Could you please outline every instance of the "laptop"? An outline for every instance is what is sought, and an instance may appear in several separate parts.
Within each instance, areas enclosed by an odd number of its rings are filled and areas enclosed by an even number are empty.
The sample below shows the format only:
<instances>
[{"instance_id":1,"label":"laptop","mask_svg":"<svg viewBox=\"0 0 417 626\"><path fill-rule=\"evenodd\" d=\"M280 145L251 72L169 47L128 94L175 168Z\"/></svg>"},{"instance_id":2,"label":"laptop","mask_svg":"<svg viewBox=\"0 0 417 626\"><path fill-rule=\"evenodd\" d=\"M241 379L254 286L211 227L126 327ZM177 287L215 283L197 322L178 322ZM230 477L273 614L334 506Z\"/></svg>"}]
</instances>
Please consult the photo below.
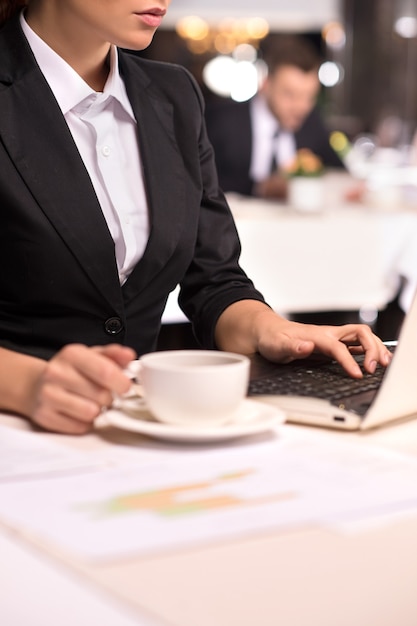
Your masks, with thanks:
<instances>
[{"instance_id":1,"label":"laptop","mask_svg":"<svg viewBox=\"0 0 417 626\"><path fill-rule=\"evenodd\" d=\"M415 295L412 305L403 322L398 342L386 342L387 347L394 353L390 365L386 368L379 366L373 375L364 372L364 378L359 380L350 378L338 363L319 356L282 365L268 362L259 355L255 356L252 363L252 370L248 393L252 398L281 408L287 414L287 421L292 422L347 430L370 429L392 421L417 416L417 295ZM363 356L355 357L361 365Z\"/></svg>"}]
</instances>

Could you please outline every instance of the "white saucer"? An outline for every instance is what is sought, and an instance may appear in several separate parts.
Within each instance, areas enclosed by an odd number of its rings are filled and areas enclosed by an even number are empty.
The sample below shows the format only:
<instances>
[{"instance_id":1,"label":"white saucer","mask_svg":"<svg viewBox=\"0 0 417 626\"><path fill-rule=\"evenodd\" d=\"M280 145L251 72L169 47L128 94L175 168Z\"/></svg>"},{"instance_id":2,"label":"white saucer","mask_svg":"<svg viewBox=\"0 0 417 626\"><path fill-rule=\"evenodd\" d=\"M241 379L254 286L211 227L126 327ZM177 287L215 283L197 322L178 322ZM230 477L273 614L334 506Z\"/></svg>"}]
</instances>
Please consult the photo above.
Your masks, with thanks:
<instances>
[{"instance_id":1,"label":"white saucer","mask_svg":"<svg viewBox=\"0 0 417 626\"><path fill-rule=\"evenodd\" d=\"M156 421L154 417L147 411L142 409L136 411L132 408L116 409L111 409L105 412L102 417L110 424L122 429L147 435L157 439L172 441L195 443L213 442L226 440L260 433L271 429L285 421L285 415L281 410L263 403L247 399L243 403L236 418L230 422L219 426L194 428L186 426L175 426Z\"/></svg>"}]
</instances>

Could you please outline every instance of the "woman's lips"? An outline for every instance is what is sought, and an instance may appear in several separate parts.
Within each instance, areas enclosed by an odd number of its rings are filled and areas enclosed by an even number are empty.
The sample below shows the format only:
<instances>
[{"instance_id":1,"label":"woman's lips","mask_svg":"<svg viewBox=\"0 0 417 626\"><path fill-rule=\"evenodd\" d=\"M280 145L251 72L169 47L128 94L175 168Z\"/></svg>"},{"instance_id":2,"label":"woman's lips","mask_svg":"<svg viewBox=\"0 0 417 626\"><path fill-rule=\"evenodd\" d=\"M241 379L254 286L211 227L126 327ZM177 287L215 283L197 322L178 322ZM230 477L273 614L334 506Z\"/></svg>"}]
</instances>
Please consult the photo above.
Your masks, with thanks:
<instances>
[{"instance_id":1,"label":"woman's lips","mask_svg":"<svg viewBox=\"0 0 417 626\"><path fill-rule=\"evenodd\" d=\"M151 27L159 27L165 14L165 11L158 9L152 10L151 10L137 14L140 19L147 25Z\"/></svg>"}]
</instances>

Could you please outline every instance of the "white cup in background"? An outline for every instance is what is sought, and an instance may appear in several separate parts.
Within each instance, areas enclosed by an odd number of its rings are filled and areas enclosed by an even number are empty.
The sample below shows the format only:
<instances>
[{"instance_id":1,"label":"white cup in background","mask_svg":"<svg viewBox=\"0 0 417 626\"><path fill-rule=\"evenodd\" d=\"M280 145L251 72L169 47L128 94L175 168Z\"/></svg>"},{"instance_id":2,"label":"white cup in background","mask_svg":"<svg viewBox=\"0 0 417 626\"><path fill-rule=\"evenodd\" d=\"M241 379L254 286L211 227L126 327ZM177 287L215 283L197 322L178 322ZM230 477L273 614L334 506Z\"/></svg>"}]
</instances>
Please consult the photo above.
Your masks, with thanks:
<instances>
[{"instance_id":1,"label":"white cup in background","mask_svg":"<svg viewBox=\"0 0 417 626\"><path fill-rule=\"evenodd\" d=\"M324 185L322 176L314 177L301 176L299 177L294 177L289 180L288 191L288 205L298 211L308 213L313 213L322 211L324 207Z\"/></svg>"},{"instance_id":2,"label":"white cup in background","mask_svg":"<svg viewBox=\"0 0 417 626\"><path fill-rule=\"evenodd\" d=\"M146 407L157 420L173 425L193 427L217 426L233 420L237 415L247 393L249 378L250 360L242 355L218 351L192 350L173 350L150 353L142 356L139 362L138 375L143 391Z\"/></svg>"}]
</instances>

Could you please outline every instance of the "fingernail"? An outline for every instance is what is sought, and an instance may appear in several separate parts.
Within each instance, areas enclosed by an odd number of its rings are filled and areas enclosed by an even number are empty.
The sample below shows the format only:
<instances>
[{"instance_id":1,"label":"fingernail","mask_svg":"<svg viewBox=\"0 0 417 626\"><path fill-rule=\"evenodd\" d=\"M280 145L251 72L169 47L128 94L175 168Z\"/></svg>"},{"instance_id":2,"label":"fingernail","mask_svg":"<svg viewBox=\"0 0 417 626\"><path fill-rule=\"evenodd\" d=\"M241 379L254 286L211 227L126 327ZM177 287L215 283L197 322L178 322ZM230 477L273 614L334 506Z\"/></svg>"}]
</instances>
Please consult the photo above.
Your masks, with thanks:
<instances>
[{"instance_id":1,"label":"fingernail","mask_svg":"<svg viewBox=\"0 0 417 626\"><path fill-rule=\"evenodd\" d=\"M356 374L358 377L362 377L363 376L362 371L359 365L355 364L356 365L355 370L356 370Z\"/></svg>"},{"instance_id":2,"label":"fingernail","mask_svg":"<svg viewBox=\"0 0 417 626\"><path fill-rule=\"evenodd\" d=\"M300 341L298 344L296 349L297 353L303 353L311 349L311 345L310 342L306 341Z\"/></svg>"},{"instance_id":3,"label":"fingernail","mask_svg":"<svg viewBox=\"0 0 417 626\"><path fill-rule=\"evenodd\" d=\"M384 362L385 360L385 364L389 364L391 362L393 355L392 353L388 352L385 355Z\"/></svg>"},{"instance_id":4,"label":"fingernail","mask_svg":"<svg viewBox=\"0 0 417 626\"><path fill-rule=\"evenodd\" d=\"M374 361L371 361L369 365L369 369L370 373L374 373L376 369L377 365L377 363L374 359Z\"/></svg>"}]
</instances>

